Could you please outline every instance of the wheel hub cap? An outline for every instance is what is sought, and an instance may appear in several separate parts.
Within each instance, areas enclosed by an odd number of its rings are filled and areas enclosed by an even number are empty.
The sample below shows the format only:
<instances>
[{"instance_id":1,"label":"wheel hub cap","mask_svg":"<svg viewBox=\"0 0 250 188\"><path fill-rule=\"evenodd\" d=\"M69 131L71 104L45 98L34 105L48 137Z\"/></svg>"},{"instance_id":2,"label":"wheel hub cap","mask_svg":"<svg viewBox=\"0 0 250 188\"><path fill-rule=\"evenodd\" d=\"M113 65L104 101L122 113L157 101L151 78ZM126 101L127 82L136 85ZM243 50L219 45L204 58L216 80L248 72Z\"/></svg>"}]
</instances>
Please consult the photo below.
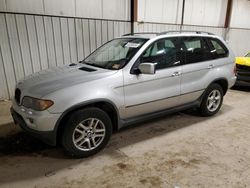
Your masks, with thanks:
<instances>
[{"instance_id":1,"label":"wheel hub cap","mask_svg":"<svg viewBox=\"0 0 250 188\"><path fill-rule=\"evenodd\" d=\"M87 137L90 138L93 136L93 131L88 130L87 133Z\"/></svg>"}]
</instances>

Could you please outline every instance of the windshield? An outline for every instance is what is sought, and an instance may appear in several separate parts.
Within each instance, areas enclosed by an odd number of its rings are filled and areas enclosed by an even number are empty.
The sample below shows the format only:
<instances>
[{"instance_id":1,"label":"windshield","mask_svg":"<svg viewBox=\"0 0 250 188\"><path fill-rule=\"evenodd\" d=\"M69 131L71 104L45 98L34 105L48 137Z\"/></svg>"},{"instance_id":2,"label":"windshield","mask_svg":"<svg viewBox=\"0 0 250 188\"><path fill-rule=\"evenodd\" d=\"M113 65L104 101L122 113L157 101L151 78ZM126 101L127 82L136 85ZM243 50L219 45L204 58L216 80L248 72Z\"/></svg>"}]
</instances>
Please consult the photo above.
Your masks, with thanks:
<instances>
[{"instance_id":1,"label":"windshield","mask_svg":"<svg viewBox=\"0 0 250 188\"><path fill-rule=\"evenodd\" d=\"M250 57L250 53L249 53L244 57Z\"/></svg>"},{"instance_id":2,"label":"windshield","mask_svg":"<svg viewBox=\"0 0 250 188\"><path fill-rule=\"evenodd\" d=\"M84 60L83 63L90 65L107 69L116 70L120 69L126 65L129 61L141 47L148 39L138 38L122 38L118 39L115 39L105 44L99 48L93 53Z\"/></svg>"}]
</instances>

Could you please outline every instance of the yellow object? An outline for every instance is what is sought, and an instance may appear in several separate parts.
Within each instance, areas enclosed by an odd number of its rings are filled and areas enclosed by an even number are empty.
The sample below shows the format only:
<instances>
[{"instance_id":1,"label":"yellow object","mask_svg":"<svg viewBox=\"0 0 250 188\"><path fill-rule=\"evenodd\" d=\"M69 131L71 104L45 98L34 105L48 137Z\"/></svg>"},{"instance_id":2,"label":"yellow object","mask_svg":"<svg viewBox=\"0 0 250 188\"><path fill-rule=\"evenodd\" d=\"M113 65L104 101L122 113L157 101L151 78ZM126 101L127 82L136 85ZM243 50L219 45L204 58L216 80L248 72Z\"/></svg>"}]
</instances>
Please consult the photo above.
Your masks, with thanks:
<instances>
[{"instance_id":1,"label":"yellow object","mask_svg":"<svg viewBox=\"0 0 250 188\"><path fill-rule=\"evenodd\" d=\"M250 51L246 56L242 57L236 57L236 64L241 65L250 66Z\"/></svg>"}]
</instances>

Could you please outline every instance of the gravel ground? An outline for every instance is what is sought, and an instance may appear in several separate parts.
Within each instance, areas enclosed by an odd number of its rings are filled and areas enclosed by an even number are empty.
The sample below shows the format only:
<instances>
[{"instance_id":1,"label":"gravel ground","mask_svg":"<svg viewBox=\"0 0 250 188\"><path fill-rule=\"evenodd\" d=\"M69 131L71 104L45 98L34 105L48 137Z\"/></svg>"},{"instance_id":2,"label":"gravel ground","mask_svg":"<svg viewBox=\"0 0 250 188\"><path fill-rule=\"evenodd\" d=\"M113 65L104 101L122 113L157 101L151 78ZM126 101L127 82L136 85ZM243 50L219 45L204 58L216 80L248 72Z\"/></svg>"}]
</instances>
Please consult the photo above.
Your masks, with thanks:
<instances>
[{"instance_id":1,"label":"gravel ground","mask_svg":"<svg viewBox=\"0 0 250 188\"><path fill-rule=\"evenodd\" d=\"M63 152L60 148L51 147L27 135L11 122L9 112L10 102L0 102L0 187L81 187L159 187L209 187L233 187L237 188L244 187L250 187L250 111L250 88L237 88L237 90L231 90L227 93L222 109L216 116L208 118L198 116L191 112L184 112L171 115L145 123L131 126L113 135L109 144L104 150L95 156L84 159L71 159L65 156Z\"/></svg>"}]
</instances>

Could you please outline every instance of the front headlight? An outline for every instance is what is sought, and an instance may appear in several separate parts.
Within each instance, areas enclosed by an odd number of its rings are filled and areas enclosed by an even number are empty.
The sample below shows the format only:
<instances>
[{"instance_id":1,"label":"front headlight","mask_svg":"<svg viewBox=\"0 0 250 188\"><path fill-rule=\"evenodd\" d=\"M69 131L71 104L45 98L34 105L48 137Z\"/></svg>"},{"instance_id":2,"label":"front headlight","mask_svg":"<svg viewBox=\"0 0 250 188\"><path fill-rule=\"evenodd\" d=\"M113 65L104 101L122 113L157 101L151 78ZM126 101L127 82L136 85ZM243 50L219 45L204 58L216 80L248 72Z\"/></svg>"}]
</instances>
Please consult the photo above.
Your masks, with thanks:
<instances>
[{"instance_id":1,"label":"front headlight","mask_svg":"<svg viewBox=\"0 0 250 188\"><path fill-rule=\"evenodd\" d=\"M54 102L50 100L39 99L31 97L24 97L22 101L22 105L27 108L30 108L37 111L42 111L47 109L54 104Z\"/></svg>"}]
</instances>

